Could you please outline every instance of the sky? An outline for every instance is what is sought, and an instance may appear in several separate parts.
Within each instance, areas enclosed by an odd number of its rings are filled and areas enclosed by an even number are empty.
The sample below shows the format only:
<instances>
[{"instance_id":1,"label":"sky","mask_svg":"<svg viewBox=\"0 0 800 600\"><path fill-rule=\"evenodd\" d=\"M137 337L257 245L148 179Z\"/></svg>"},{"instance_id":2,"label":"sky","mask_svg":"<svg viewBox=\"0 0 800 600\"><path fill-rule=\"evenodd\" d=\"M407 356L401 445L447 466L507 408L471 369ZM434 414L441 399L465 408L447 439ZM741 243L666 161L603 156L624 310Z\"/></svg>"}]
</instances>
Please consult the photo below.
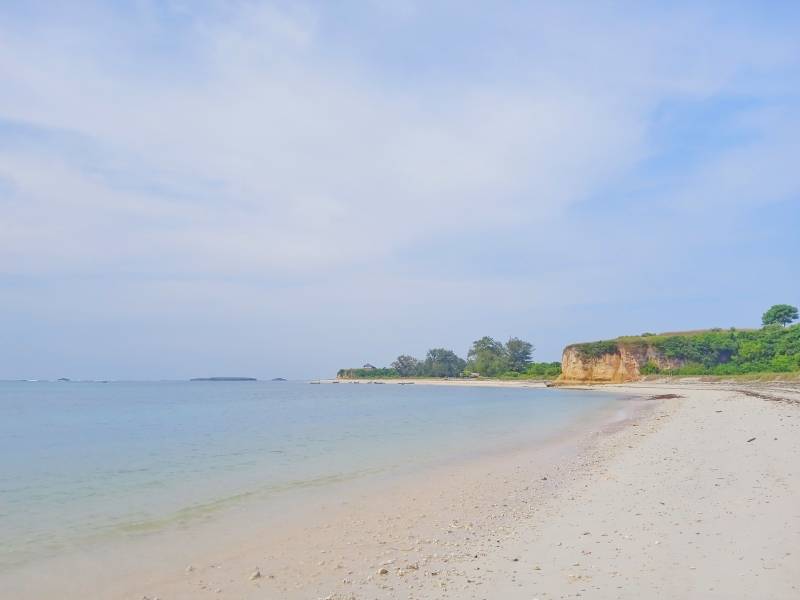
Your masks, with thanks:
<instances>
[{"instance_id":1,"label":"sky","mask_svg":"<svg viewBox=\"0 0 800 600\"><path fill-rule=\"evenodd\" d=\"M536 345L535 360L557 361L565 344L630 334L712 327L758 327L763 310L776 303L800 304L800 6L795 2L571 2L363 0L359 2L152 0L67 3L5 0L0 13L0 378L153 379L219 375L303 378L332 376L340 366L387 365L401 352L422 357L430 347L447 347L464 356L471 342L481 336L520 337Z\"/></svg>"}]
</instances>

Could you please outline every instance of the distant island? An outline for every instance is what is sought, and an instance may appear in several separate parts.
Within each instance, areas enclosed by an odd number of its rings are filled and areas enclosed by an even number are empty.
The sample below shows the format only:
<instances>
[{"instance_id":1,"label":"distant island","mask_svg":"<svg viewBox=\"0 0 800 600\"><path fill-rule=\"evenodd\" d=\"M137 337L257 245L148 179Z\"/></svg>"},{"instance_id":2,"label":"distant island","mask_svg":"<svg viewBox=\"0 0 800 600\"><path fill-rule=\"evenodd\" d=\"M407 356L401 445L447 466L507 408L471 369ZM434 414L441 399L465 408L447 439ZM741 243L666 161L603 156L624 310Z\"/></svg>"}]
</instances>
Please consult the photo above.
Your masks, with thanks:
<instances>
[{"instance_id":1,"label":"distant island","mask_svg":"<svg viewBox=\"0 0 800 600\"><path fill-rule=\"evenodd\" d=\"M280 377L275 377L277 378L272 378L271 381L278 382L288 381L287 380L287 379Z\"/></svg>"},{"instance_id":2,"label":"distant island","mask_svg":"<svg viewBox=\"0 0 800 600\"><path fill-rule=\"evenodd\" d=\"M189 381L206 381L219 382L242 381L257 381L257 378L249 377L208 377L204 378L193 378Z\"/></svg>"}]
</instances>

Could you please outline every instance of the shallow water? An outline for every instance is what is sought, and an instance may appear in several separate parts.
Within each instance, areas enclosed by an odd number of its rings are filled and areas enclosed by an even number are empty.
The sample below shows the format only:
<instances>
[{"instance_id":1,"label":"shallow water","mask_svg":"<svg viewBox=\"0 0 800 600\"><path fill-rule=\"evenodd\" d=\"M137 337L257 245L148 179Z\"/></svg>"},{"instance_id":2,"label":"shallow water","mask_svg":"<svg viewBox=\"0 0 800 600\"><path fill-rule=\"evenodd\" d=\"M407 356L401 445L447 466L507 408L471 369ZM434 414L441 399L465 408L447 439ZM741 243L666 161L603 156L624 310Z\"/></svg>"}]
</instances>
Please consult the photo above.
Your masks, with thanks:
<instances>
[{"instance_id":1,"label":"shallow water","mask_svg":"<svg viewBox=\"0 0 800 600\"><path fill-rule=\"evenodd\" d=\"M293 494L325 494L334 484L413 470L463 456L550 437L582 418L617 402L606 394L539 388L452 387L416 385L309 385L304 382L114 382L110 383L46 382L0 382L0 540L0 569L38 557L61 554L102 541L155 532L171 525L190 526L193 521L212 517L230 507L258 501L263 504Z\"/></svg>"}]
</instances>

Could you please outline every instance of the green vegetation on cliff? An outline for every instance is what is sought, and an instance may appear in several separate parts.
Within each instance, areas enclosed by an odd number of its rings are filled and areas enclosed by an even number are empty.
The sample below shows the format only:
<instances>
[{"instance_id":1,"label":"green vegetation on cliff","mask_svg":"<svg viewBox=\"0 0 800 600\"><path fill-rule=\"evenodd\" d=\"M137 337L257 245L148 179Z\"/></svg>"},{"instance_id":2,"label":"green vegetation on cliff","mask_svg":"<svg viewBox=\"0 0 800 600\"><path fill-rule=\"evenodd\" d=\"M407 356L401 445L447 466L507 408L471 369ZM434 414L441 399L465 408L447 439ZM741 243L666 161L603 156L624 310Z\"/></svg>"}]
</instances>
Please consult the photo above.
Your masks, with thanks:
<instances>
[{"instance_id":1,"label":"green vegetation on cliff","mask_svg":"<svg viewBox=\"0 0 800 600\"><path fill-rule=\"evenodd\" d=\"M775 305L764 316L765 327L757 330L715 329L704 331L654 335L625 336L610 340L572 345L573 349L584 358L591 359L607 354L618 353L620 349L641 350L651 349L663 358L682 363L679 367L668 369L660 368L653 360L640 367L640 374L695 375L728 375L758 373L780 373L800 371L800 324L785 326L797 317L797 308L785 305Z\"/></svg>"},{"instance_id":2,"label":"green vegetation on cliff","mask_svg":"<svg viewBox=\"0 0 800 600\"><path fill-rule=\"evenodd\" d=\"M574 348L584 358L589 359L598 358L606 354L612 354L618 351L618 340L602 340L604 341L589 342L587 343L575 344L570 347Z\"/></svg>"}]
</instances>

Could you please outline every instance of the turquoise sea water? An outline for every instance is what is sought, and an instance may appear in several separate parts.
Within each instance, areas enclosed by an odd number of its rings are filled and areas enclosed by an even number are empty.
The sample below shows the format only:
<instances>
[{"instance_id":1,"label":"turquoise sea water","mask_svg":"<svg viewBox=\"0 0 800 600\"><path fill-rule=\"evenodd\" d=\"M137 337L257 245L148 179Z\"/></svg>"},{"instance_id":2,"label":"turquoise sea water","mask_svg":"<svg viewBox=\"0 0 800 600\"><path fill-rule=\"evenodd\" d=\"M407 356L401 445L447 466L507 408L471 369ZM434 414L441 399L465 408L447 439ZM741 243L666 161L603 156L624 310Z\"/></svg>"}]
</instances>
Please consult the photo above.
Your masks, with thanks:
<instances>
[{"instance_id":1,"label":"turquoise sea water","mask_svg":"<svg viewBox=\"0 0 800 600\"><path fill-rule=\"evenodd\" d=\"M614 401L608 395L555 389L376 385L363 384L313 385L303 382L0 382L0 569L41 556L56 554L114 537L145 534L175 523L187 524L245 502L267 502L294 493L325 494L334 483L406 471L496 448L548 437L594 411L608 408Z\"/></svg>"}]
</instances>

